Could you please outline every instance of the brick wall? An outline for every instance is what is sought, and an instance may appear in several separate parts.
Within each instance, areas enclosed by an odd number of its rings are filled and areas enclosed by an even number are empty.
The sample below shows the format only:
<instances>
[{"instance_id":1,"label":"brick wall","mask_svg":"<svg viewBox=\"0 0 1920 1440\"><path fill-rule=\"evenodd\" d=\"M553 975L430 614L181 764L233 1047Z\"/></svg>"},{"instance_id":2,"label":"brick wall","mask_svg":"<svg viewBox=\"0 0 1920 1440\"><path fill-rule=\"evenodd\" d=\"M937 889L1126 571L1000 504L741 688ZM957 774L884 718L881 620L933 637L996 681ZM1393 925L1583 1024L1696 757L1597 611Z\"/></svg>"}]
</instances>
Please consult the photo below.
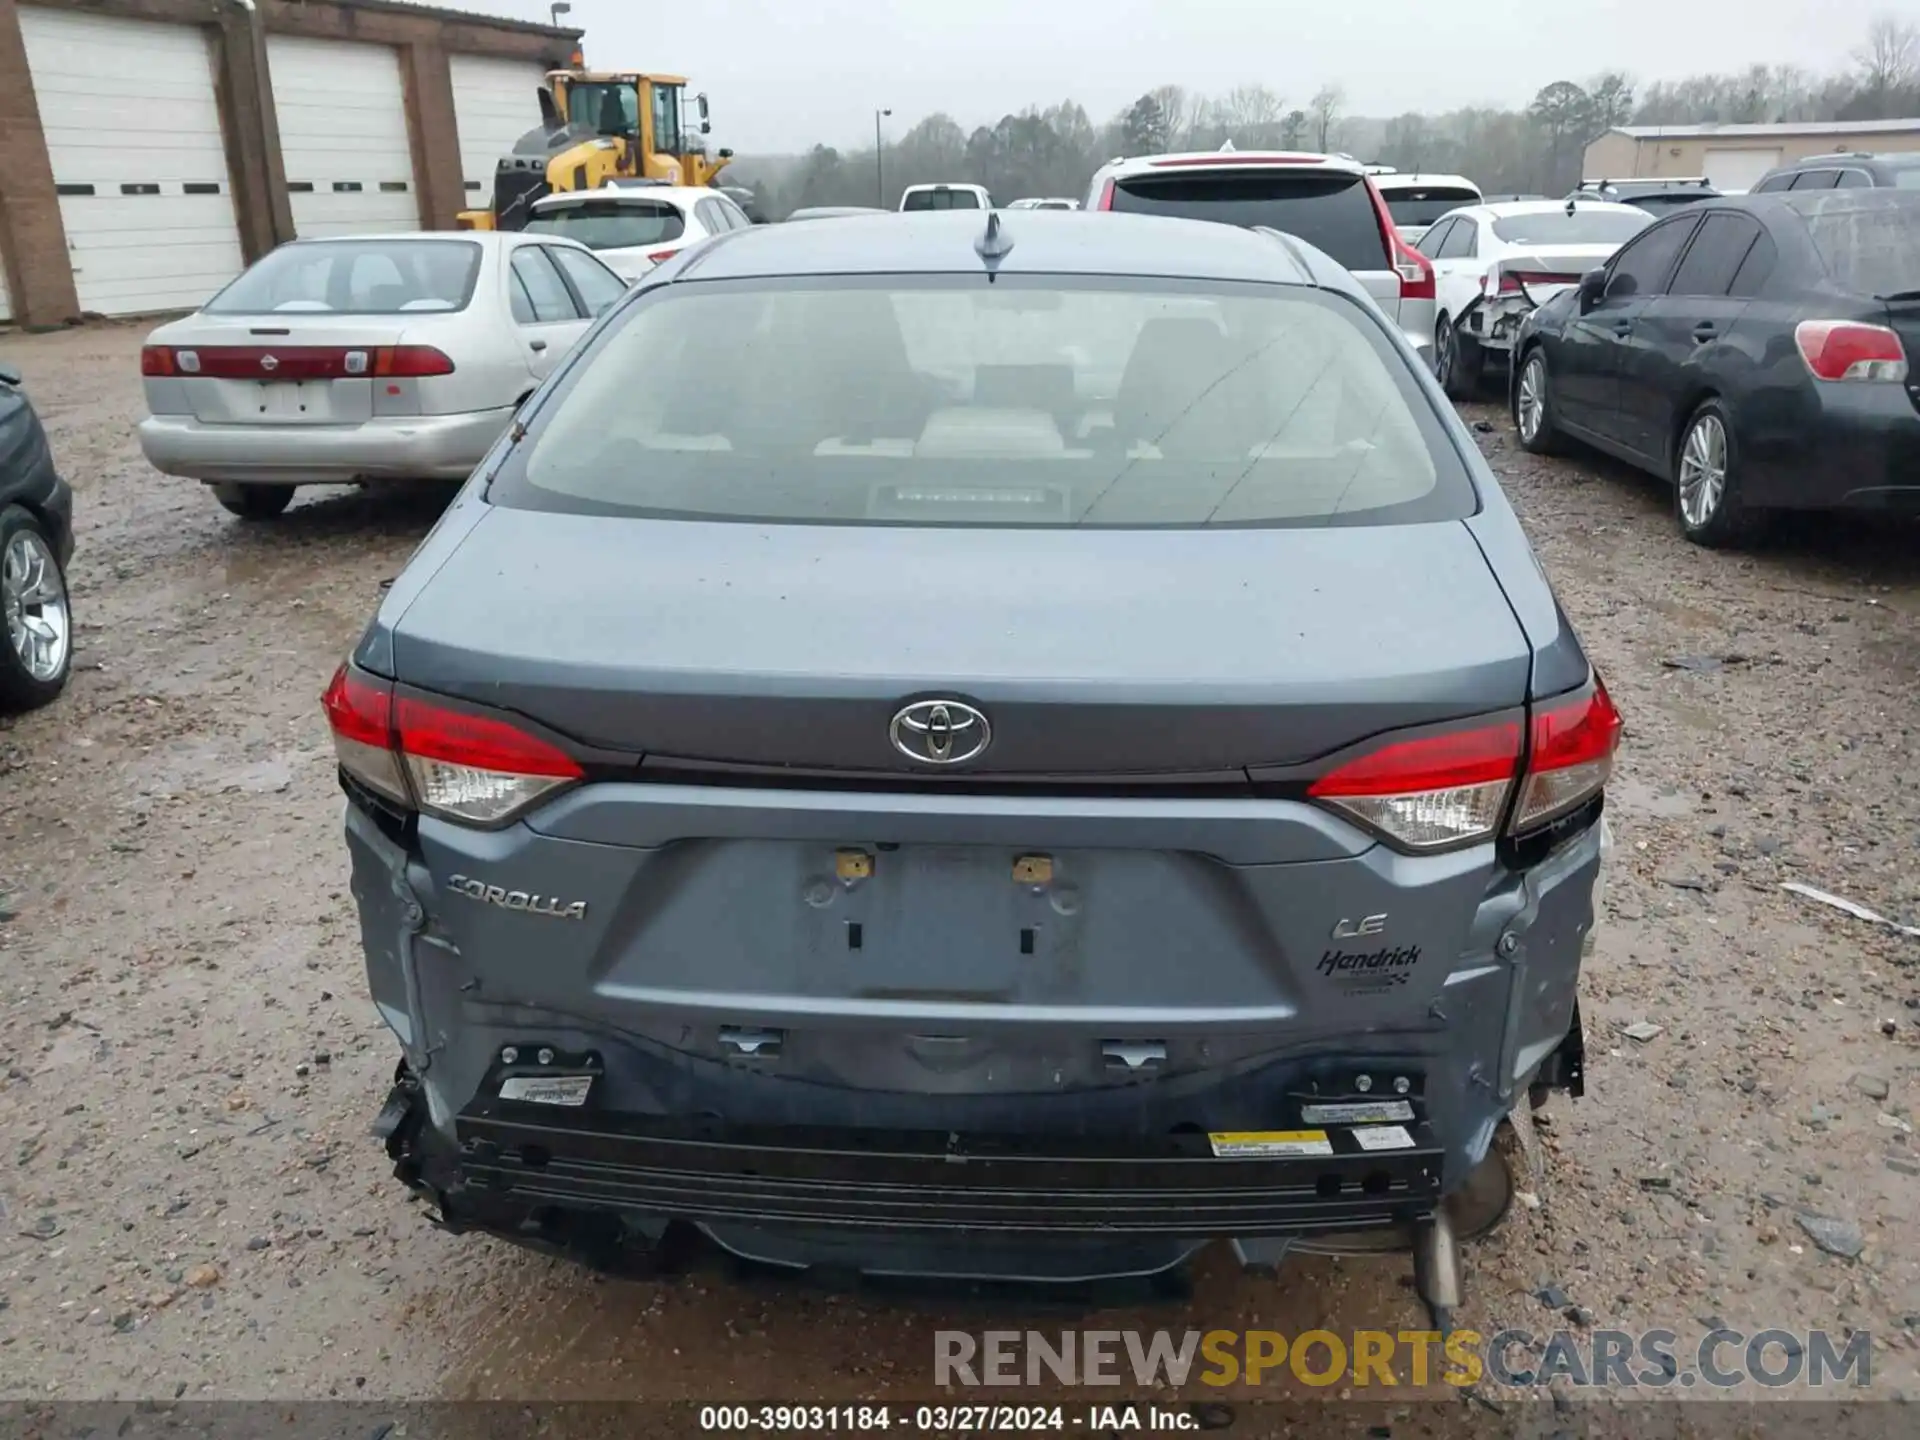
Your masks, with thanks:
<instances>
[{"instance_id":1,"label":"brick wall","mask_svg":"<svg viewBox=\"0 0 1920 1440\"><path fill-rule=\"evenodd\" d=\"M256 0L258 24L238 0L38 0L47 9L212 27L216 44L216 84L242 251L249 262L294 235L275 112L259 78L265 73L262 31L390 45L400 52L410 142L423 227L448 229L466 205L448 56L463 52L563 66L580 41L578 32L377 0ZM78 303L55 184L20 30L19 0L0 0L0 263L5 265L15 324L57 326L78 316Z\"/></svg>"}]
</instances>

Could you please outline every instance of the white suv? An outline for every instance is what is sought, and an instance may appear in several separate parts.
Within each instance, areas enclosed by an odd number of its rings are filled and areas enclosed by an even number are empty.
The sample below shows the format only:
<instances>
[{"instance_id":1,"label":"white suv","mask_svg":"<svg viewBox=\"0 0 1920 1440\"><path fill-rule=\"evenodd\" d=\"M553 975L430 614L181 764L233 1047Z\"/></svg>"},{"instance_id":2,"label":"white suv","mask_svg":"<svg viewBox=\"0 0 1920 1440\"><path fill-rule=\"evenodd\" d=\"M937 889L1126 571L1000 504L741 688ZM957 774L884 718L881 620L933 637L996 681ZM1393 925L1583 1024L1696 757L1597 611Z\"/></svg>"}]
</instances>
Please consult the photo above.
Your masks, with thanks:
<instances>
[{"instance_id":1,"label":"white suv","mask_svg":"<svg viewBox=\"0 0 1920 1440\"><path fill-rule=\"evenodd\" d=\"M526 230L559 235L583 243L630 285L637 282L656 266L690 246L717 234L752 227L752 221L730 197L711 187L612 185L598 190L562 192L535 202Z\"/></svg>"},{"instance_id":2,"label":"white suv","mask_svg":"<svg viewBox=\"0 0 1920 1440\"><path fill-rule=\"evenodd\" d=\"M1350 271L1414 347L1431 363L1435 331L1435 271L1430 261L1400 238L1385 202L1360 163L1346 157L1310 153L1225 150L1116 159L1093 176L1085 205L1087 210L1140 212L1206 220L1281 231L1317 248Z\"/></svg>"}]
</instances>

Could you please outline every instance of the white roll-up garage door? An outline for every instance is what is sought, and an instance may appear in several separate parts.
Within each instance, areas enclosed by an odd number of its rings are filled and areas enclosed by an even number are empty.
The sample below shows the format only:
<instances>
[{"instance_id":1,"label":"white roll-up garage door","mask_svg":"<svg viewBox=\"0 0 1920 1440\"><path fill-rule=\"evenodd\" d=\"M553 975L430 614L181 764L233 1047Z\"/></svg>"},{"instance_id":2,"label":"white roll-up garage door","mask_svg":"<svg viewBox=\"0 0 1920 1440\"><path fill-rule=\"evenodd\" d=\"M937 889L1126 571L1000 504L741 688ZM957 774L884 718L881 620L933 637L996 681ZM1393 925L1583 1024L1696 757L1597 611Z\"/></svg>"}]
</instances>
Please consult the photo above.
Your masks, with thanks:
<instances>
[{"instance_id":1,"label":"white roll-up garage door","mask_svg":"<svg viewBox=\"0 0 1920 1440\"><path fill-rule=\"evenodd\" d=\"M387 46L274 35L268 36L268 60L293 221L299 237L419 229L419 213L398 51Z\"/></svg>"},{"instance_id":2,"label":"white roll-up garage door","mask_svg":"<svg viewBox=\"0 0 1920 1440\"><path fill-rule=\"evenodd\" d=\"M198 26L138 21L22 6L20 23L61 208L80 305L84 311L121 315L196 307L243 268L219 114L208 31Z\"/></svg>"},{"instance_id":3,"label":"white roll-up garage door","mask_svg":"<svg viewBox=\"0 0 1920 1440\"><path fill-rule=\"evenodd\" d=\"M1707 148L1702 172L1713 186L1723 191L1734 192L1748 191L1770 170L1781 162L1782 148Z\"/></svg>"},{"instance_id":4,"label":"white roll-up garage door","mask_svg":"<svg viewBox=\"0 0 1920 1440\"><path fill-rule=\"evenodd\" d=\"M449 57L463 175L469 205L483 209L491 203L497 160L509 153L522 136L542 123L537 91L545 84L545 67L527 62L457 54Z\"/></svg>"}]
</instances>

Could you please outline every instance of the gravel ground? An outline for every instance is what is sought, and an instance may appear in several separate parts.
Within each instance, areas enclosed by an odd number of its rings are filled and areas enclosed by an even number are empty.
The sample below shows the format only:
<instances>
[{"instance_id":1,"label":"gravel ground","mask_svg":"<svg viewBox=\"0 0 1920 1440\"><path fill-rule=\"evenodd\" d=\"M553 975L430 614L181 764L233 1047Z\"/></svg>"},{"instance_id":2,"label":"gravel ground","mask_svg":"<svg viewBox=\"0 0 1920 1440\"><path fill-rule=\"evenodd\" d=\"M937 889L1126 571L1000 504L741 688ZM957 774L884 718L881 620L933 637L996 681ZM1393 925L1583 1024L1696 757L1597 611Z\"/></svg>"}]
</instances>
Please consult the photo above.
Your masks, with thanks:
<instances>
[{"instance_id":1,"label":"gravel ground","mask_svg":"<svg viewBox=\"0 0 1920 1440\"><path fill-rule=\"evenodd\" d=\"M319 689L434 516L439 497L312 491L280 523L240 525L197 488L146 470L135 446L137 329L105 327L0 342L0 357L21 367L79 495L78 670L63 703L0 729L0 1398L431 1397L859 1400L928 1394L935 1329L1095 1323L1107 1328L1409 1328L1423 1323L1399 1260L1294 1260L1276 1285L1207 1258L1186 1301L1115 1300L1085 1322L1012 1299L842 1294L705 1267L659 1282L607 1281L491 1243L431 1231L365 1133L395 1058L365 996ZM1618 846L1598 950L1586 973L1589 1096L1549 1110L1527 1206L1469 1256L1469 1327L1580 1325L1871 1330L1876 1393L1920 1395L1920 1152L1911 1135L1920 1076L1920 944L1781 891L1797 878L1909 921L1920 919L1920 530L1809 520L1758 556L1708 554L1678 540L1660 487L1593 457L1545 461L1523 455L1495 405L1467 411L1628 721L1612 812Z\"/></svg>"}]
</instances>

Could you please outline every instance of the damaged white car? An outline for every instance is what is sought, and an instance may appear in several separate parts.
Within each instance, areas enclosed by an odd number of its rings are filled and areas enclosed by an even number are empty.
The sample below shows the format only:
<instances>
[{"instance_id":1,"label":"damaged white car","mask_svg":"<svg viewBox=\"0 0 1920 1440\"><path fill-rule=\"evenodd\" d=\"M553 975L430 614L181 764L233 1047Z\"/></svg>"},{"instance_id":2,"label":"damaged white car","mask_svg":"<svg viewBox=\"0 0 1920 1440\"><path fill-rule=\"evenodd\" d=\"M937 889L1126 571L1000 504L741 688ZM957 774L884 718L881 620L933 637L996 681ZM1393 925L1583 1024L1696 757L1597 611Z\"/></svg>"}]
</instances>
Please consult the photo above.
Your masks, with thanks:
<instances>
[{"instance_id":1,"label":"damaged white car","mask_svg":"<svg viewBox=\"0 0 1920 1440\"><path fill-rule=\"evenodd\" d=\"M1435 373L1451 398L1466 399L1475 395L1491 354L1501 361L1508 357L1525 315L1606 262L1619 247L1653 221L1651 215L1630 205L1569 200L1475 205L1457 209L1436 220L1422 237L1418 249L1433 262L1436 275Z\"/></svg>"}]
</instances>

